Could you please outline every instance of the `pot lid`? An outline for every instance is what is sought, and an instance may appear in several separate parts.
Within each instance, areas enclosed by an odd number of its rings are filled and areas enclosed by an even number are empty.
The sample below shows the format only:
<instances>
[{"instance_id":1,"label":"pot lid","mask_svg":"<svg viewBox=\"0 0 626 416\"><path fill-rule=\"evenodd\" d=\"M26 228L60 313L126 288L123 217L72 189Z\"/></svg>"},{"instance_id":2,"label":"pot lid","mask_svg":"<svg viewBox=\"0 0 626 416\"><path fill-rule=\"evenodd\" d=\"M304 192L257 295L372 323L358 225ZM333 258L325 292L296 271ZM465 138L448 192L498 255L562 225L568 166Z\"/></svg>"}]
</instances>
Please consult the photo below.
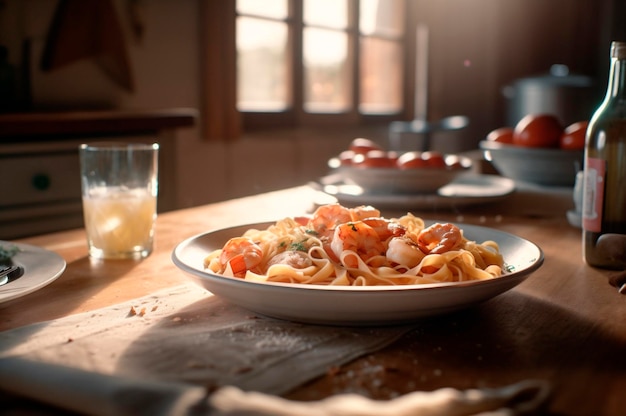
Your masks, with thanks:
<instances>
[{"instance_id":1,"label":"pot lid","mask_svg":"<svg viewBox=\"0 0 626 416\"><path fill-rule=\"evenodd\" d=\"M584 75L576 74L570 74L568 66L559 64L552 65L548 74L546 74L534 77L522 78L515 81L518 86L530 86L553 87L589 87L593 86L594 82L592 78Z\"/></svg>"}]
</instances>

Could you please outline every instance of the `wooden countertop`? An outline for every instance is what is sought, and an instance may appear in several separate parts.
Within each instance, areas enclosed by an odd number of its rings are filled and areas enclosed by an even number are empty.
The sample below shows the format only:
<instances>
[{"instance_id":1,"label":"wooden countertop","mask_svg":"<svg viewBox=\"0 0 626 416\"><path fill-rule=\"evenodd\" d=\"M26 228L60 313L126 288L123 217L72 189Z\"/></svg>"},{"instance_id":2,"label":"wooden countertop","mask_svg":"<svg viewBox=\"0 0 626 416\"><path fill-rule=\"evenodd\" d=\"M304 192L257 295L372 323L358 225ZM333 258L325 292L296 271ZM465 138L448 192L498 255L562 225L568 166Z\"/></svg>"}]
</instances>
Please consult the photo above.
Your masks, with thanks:
<instances>
[{"instance_id":1,"label":"wooden countertop","mask_svg":"<svg viewBox=\"0 0 626 416\"><path fill-rule=\"evenodd\" d=\"M510 384L525 379L547 380L553 388L547 415L618 415L624 412L623 393L626 389L626 298L608 283L613 272L588 267L582 260L580 230L569 225L563 212L555 212L546 207L544 214L526 215L517 211L515 205L498 204L460 209L455 212L414 212L419 216L481 225L505 231L530 240L544 249L545 261L542 267L516 288L482 304L451 314L425 319L412 331L388 347L360 358L298 388L287 396L295 400L312 400L347 392L357 392L378 399L392 398L413 391L430 391L441 387L466 388L495 387ZM171 252L179 242L198 233L243 223L269 220L302 213L313 208L317 193L307 186L162 214L158 217L156 250L150 257L129 269L123 262L91 262L88 258L83 229L29 238L21 241L55 251L67 261L67 269L60 278L48 286L30 295L0 304L0 331L96 309L149 294L187 281L187 277L171 263Z\"/></svg>"},{"instance_id":2,"label":"wooden countertop","mask_svg":"<svg viewBox=\"0 0 626 416\"><path fill-rule=\"evenodd\" d=\"M6 141L35 136L39 138L43 136L50 137L69 134L73 135L90 134L131 134L156 132L160 130L180 128L193 126L198 116L197 110L186 108L176 108L172 109L152 110L87 111L47 112L0 114L0 141Z\"/></svg>"}]
</instances>

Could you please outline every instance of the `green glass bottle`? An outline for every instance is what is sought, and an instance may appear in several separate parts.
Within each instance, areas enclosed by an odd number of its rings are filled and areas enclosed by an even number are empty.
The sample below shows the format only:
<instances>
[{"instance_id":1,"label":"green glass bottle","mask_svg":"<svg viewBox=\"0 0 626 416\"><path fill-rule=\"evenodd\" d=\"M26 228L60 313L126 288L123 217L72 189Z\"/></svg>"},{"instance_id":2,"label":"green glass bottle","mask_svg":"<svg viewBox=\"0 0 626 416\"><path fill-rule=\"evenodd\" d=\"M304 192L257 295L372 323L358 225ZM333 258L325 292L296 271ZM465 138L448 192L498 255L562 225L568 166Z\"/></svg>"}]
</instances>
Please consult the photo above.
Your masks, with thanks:
<instances>
[{"instance_id":1,"label":"green glass bottle","mask_svg":"<svg viewBox=\"0 0 626 416\"><path fill-rule=\"evenodd\" d=\"M592 266L610 269L626 269L626 253L622 253L626 236L626 42L615 42L611 44L611 62L607 92L602 103L591 118L586 135L583 194L583 253L585 261Z\"/></svg>"}]
</instances>

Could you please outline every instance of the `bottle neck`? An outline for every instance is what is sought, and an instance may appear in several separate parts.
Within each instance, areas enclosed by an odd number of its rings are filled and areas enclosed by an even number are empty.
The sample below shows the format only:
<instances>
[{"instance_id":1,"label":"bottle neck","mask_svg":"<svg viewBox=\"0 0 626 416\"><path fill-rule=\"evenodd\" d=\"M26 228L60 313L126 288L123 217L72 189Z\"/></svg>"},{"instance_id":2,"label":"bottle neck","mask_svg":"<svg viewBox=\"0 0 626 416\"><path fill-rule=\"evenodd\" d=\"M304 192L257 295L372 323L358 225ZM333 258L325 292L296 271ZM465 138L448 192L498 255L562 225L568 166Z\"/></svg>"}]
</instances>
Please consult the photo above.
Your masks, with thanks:
<instances>
[{"instance_id":1,"label":"bottle neck","mask_svg":"<svg viewBox=\"0 0 626 416\"><path fill-rule=\"evenodd\" d=\"M607 90L607 99L613 100L617 99L626 100L626 59L622 59L612 58L611 67L609 77L609 82Z\"/></svg>"}]
</instances>

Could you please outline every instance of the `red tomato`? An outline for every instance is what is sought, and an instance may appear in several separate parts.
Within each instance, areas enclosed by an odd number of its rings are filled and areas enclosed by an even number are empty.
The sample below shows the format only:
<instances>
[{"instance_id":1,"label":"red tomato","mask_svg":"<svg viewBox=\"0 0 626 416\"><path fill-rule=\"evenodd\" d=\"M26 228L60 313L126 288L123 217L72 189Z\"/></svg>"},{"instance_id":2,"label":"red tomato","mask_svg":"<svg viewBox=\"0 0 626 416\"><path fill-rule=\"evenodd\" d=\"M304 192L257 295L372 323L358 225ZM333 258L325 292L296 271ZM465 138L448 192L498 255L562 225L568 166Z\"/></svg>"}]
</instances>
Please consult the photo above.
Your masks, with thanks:
<instances>
[{"instance_id":1,"label":"red tomato","mask_svg":"<svg viewBox=\"0 0 626 416\"><path fill-rule=\"evenodd\" d=\"M342 166L349 166L353 164L353 160L356 153L350 150L345 150L340 153L338 158Z\"/></svg>"},{"instance_id":2,"label":"red tomato","mask_svg":"<svg viewBox=\"0 0 626 416\"><path fill-rule=\"evenodd\" d=\"M399 157L399 156L398 152L394 151L389 151L388 150L387 155L390 160L392 160L392 161L394 165L397 161Z\"/></svg>"},{"instance_id":3,"label":"red tomato","mask_svg":"<svg viewBox=\"0 0 626 416\"><path fill-rule=\"evenodd\" d=\"M311 217L309 216L294 216L294 221L300 225L303 226L307 226L311 219Z\"/></svg>"},{"instance_id":4,"label":"red tomato","mask_svg":"<svg viewBox=\"0 0 626 416\"><path fill-rule=\"evenodd\" d=\"M563 134L560 139L560 149L576 150L584 149L585 143L586 133L588 126L588 121L580 121L570 125L564 130Z\"/></svg>"},{"instance_id":5,"label":"red tomato","mask_svg":"<svg viewBox=\"0 0 626 416\"><path fill-rule=\"evenodd\" d=\"M502 127L494 130L489 133L486 138L487 141L500 142L498 143L513 144L513 135L514 129L510 127Z\"/></svg>"},{"instance_id":6,"label":"red tomato","mask_svg":"<svg viewBox=\"0 0 626 416\"><path fill-rule=\"evenodd\" d=\"M356 154L353 160L355 166L362 167L382 167L386 168L395 166L395 159L390 158L386 151L380 150L371 150L364 154Z\"/></svg>"},{"instance_id":7,"label":"red tomato","mask_svg":"<svg viewBox=\"0 0 626 416\"><path fill-rule=\"evenodd\" d=\"M440 152L432 151L427 151L422 153L422 159L424 159L429 167L441 168L445 168L446 164L445 160L443 156Z\"/></svg>"},{"instance_id":8,"label":"red tomato","mask_svg":"<svg viewBox=\"0 0 626 416\"><path fill-rule=\"evenodd\" d=\"M396 164L399 169L408 169L423 168L428 166L427 162L420 156L422 156L421 152L415 151L412 151L401 154L398 158Z\"/></svg>"},{"instance_id":9,"label":"red tomato","mask_svg":"<svg viewBox=\"0 0 626 416\"><path fill-rule=\"evenodd\" d=\"M520 120L515 127L513 137L513 144L528 147L535 147L552 148L559 147L561 135L563 134L563 128L560 122L556 116L548 114L529 114Z\"/></svg>"},{"instance_id":10,"label":"red tomato","mask_svg":"<svg viewBox=\"0 0 626 416\"><path fill-rule=\"evenodd\" d=\"M462 160L459 156L455 155L449 155L445 160L447 166L452 169L461 169L465 168L461 160Z\"/></svg>"},{"instance_id":11,"label":"red tomato","mask_svg":"<svg viewBox=\"0 0 626 416\"><path fill-rule=\"evenodd\" d=\"M378 144L371 140L363 138L356 138L350 143L349 149L358 154L364 154L371 150L383 150Z\"/></svg>"}]
</instances>

